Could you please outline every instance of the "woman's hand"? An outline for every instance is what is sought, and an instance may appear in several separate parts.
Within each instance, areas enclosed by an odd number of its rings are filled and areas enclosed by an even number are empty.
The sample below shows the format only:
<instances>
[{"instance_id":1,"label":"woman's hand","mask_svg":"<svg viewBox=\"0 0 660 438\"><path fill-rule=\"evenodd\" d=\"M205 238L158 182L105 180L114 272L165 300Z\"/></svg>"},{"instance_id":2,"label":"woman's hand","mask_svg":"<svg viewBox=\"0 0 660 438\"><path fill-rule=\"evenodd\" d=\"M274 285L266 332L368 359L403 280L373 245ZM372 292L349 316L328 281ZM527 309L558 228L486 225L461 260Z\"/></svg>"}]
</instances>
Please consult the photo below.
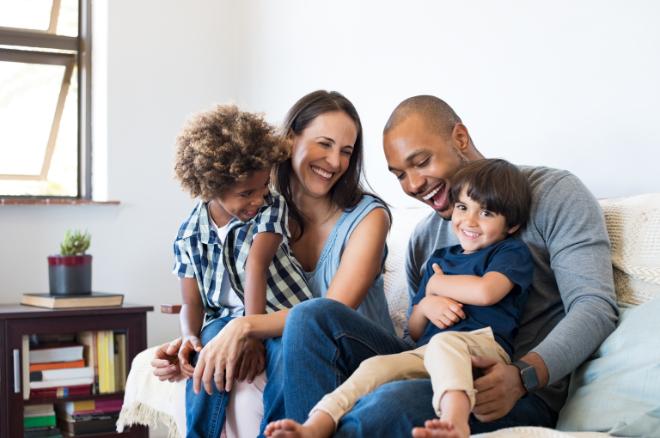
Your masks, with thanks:
<instances>
[{"instance_id":1,"label":"woman's hand","mask_svg":"<svg viewBox=\"0 0 660 438\"><path fill-rule=\"evenodd\" d=\"M193 388L196 394L200 392L202 383L207 394L212 394L212 385L214 381L218 390L230 391L235 378L240 375L242 368L240 361L249 346L253 346L252 341L248 336L249 324L244 316L231 321L209 342L204 346L199 354L193 375Z\"/></svg>"},{"instance_id":2,"label":"woman's hand","mask_svg":"<svg viewBox=\"0 0 660 438\"><path fill-rule=\"evenodd\" d=\"M178 358L179 366L183 375L187 378L192 377L194 372L194 368L190 362L190 358L194 351L198 353L202 350L202 344L198 336L190 335L183 337L178 353Z\"/></svg>"},{"instance_id":3,"label":"woman's hand","mask_svg":"<svg viewBox=\"0 0 660 438\"><path fill-rule=\"evenodd\" d=\"M450 298L433 295L428 295L418 304L422 306L422 311L428 320L441 329L445 329L465 318L465 314L462 308L463 304Z\"/></svg>"},{"instance_id":4,"label":"woman's hand","mask_svg":"<svg viewBox=\"0 0 660 438\"><path fill-rule=\"evenodd\" d=\"M182 372L179 364L178 353L180 349L182 341L182 338L177 338L170 342L165 343L158 347L151 362L152 367L154 367L153 374L162 381L167 380L171 382L176 382L186 377Z\"/></svg>"}]
</instances>

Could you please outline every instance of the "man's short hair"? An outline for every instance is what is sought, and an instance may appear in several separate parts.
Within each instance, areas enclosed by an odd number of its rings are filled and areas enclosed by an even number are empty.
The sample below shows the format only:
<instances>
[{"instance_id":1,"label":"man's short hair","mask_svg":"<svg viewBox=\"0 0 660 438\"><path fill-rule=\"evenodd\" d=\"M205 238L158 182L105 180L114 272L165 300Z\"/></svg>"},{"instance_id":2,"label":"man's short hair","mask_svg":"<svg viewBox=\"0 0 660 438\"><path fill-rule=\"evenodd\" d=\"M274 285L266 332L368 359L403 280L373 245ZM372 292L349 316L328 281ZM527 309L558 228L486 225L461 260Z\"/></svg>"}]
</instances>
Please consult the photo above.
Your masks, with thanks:
<instances>
[{"instance_id":1,"label":"man's short hair","mask_svg":"<svg viewBox=\"0 0 660 438\"><path fill-rule=\"evenodd\" d=\"M503 159L482 159L467 163L454 176L451 181L450 199L452 203L458 202L459 196L464 189L469 197L480 204L486 209L505 217L508 229L519 224L521 230L525 228L530 215L531 203L531 191L528 180L518 167Z\"/></svg>"},{"instance_id":2,"label":"man's short hair","mask_svg":"<svg viewBox=\"0 0 660 438\"><path fill-rule=\"evenodd\" d=\"M417 115L421 116L431 129L435 132L443 136L451 135L454 128L457 123L462 123L461 119L451 107L444 101L437 97L429 95L417 95L404 100L394 109L387 122L384 128L384 134L398 125L412 115Z\"/></svg>"}]
</instances>

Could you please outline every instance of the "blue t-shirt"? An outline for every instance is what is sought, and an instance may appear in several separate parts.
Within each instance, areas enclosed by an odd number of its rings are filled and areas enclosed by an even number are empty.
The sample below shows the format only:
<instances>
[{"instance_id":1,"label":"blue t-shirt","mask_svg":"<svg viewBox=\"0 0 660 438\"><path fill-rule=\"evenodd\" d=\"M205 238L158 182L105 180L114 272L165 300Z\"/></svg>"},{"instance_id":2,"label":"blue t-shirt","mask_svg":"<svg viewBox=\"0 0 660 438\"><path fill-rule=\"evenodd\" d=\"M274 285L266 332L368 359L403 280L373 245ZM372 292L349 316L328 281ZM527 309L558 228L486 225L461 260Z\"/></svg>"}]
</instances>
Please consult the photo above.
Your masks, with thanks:
<instances>
[{"instance_id":1,"label":"blue t-shirt","mask_svg":"<svg viewBox=\"0 0 660 438\"><path fill-rule=\"evenodd\" d=\"M435 251L426 263L426 269L418 290L412 302L413 307L425 297L427 283L433 273L432 264L438 264L445 275L471 275L482 276L489 272L497 272L506 276L515 286L500 302L490 306L462 305L467 318L446 329L442 329L429 322L422 336L417 342L417 347L426 344L435 334L445 331L472 331L490 326L498 343L511 355L513 351L513 341L519 326L519 322L526 300L533 273L533 261L528 248L522 241L512 238L508 238L470 254L464 254L461 245L446 247Z\"/></svg>"}]
</instances>

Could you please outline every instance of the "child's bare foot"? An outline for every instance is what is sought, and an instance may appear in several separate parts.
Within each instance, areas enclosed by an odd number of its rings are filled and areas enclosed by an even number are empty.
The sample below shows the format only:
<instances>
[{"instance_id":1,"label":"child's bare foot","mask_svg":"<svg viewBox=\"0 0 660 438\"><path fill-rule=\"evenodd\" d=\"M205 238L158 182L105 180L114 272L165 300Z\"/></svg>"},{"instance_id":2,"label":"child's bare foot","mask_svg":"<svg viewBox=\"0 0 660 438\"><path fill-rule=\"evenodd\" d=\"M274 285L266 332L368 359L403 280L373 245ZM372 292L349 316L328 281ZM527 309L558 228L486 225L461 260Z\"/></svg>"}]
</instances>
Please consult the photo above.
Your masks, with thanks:
<instances>
[{"instance_id":1,"label":"child's bare foot","mask_svg":"<svg viewBox=\"0 0 660 438\"><path fill-rule=\"evenodd\" d=\"M293 420L285 419L283 420L275 421L268 424L263 434L268 437L312 437L306 431L304 426Z\"/></svg>"},{"instance_id":2,"label":"child's bare foot","mask_svg":"<svg viewBox=\"0 0 660 438\"><path fill-rule=\"evenodd\" d=\"M287 419L272 422L268 424L263 434L268 437L305 438L315 438L330 437L334 431L334 422L330 416L325 413L320 411L315 411L305 423L301 424L293 420Z\"/></svg>"},{"instance_id":3,"label":"child's bare foot","mask_svg":"<svg viewBox=\"0 0 660 438\"><path fill-rule=\"evenodd\" d=\"M412 434L413 438L468 438L470 435L469 425L467 423L463 425L455 425L445 420L435 419L426 421L424 427L418 427L413 429Z\"/></svg>"}]
</instances>

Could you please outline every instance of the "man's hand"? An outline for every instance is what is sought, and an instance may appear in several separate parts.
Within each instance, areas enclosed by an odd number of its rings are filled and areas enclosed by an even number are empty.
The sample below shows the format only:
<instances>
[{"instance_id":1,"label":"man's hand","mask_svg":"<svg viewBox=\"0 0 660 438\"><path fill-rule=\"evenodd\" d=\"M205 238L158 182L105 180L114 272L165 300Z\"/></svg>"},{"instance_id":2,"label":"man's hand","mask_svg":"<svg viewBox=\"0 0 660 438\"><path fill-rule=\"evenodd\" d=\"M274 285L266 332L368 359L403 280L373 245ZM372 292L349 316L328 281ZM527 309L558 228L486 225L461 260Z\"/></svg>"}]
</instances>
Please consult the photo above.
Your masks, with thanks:
<instances>
[{"instance_id":1,"label":"man's hand","mask_svg":"<svg viewBox=\"0 0 660 438\"><path fill-rule=\"evenodd\" d=\"M178 359L181 370L185 377L192 377L194 372L194 368L190 362L191 353L195 352L199 353L202 349L202 344L199 338L193 335L184 337L178 352Z\"/></svg>"},{"instance_id":2,"label":"man's hand","mask_svg":"<svg viewBox=\"0 0 660 438\"><path fill-rule=\"evenodd\" d=\"M428 295L418 304L422 306L422 311L424 315L428 320L441 329L445 329L453 325L466 317L464 311L462 310L463 304L450 298L432 295Z\"/></svg>"},{"instance_id":3,"label":"man's hand","mask_svg":"<svg viewBox=\"0 0 660 438\"><path fill-rule=\"evenodd\" d=\"M255 377L265 370L265 347L263 342L257 339L249 338L246 342L241 356L238 361L237 368L238 370L236 380L239 381L247 380L249 384L252 383Z\"/></svg>"},{"instance_id":4,"label":"man's hand","mask_svg":"<svg viewBox=\"0 0 660 438\"><path fill-rule=\"evenodd\" d=\"M182 342L182 338L177 338L170 342L165 343L158 347L151 362L151 364L154 369L152 373L162 381L166 380L173 382L183 379L185 376L180 369L178 358L178 352Z\"/></svg>"},{"instance_id":5,"label":"man's hand","mask_svg":"<svg viewBox=\"0 0 660 438\"><path fill-rule=\"evenodd\" d=\"M512 365L508 365L491 358L472 356L472 366L483 370L483 375L474 381L474 386L476 390L476 402L473 413L480 422L490 422L501 418L508 414L519 399L526 394L518 368Z\"/></svg>"}]
</instances>

